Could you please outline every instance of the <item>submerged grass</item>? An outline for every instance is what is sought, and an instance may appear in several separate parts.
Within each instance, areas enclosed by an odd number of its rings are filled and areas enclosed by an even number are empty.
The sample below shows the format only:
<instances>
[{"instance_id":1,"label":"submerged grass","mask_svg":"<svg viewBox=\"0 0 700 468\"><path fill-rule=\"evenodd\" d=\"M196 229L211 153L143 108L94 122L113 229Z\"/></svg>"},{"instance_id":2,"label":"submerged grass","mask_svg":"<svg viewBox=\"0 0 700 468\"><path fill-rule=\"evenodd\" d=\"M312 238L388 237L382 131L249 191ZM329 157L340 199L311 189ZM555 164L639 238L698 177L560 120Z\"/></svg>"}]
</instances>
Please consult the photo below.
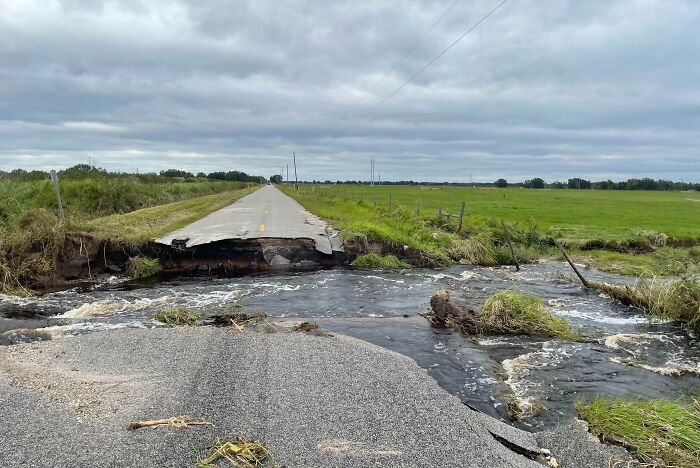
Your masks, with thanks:
<instances>
[{"instance_id":1,"label":"submerged grass","mask_svg":"<svg viewBox=\"0 0 700 468\"><path fill-rule=\"evenodd\" d=\"M137 256L129 259L126 270L128 275L133 279L147 278L150 277L155 276L162 272L163 268L159 260Z\"/></svg>"},{"instance_id":2,"label":"submerged grass","mask_svg":"<svg viewBox=\"0 0 700 468\"><path fill-rule=\"evenodd\" d=\"M569 340L580 340L579 336L572 332L568 322L564 319L556 316L544 306L544 301L538 297L512 291L500 291L489 297L478 314L477 326L480 333L489 334L520 334L527 335L557 337Z\"/></svg>"},{"instance_id":3,"label":"submerged grass","mask_svg":"<svg viewBox=\"0 0 700 468\"><path fill-rule=\"evenodd\" d=\"M591 286L615 299L638 308L655 317L678 322L689 328L700 329L700 277L689 277L678 279L666 279L653 276L643 276L638 279L634 286L624 285L615 285L607 283L589 282Z\"/></svg>"},{"instance_id":4,"label":"submerged grass","mask_svg":"<svg viewBox=\"0 0 700 468\"><path fill-rule=\"evenodd\" d=\"M163 309L155 315L155 319L170 326L188 326L193 325L201 318L201 314L193 310L182 307L172 307Z\"/></svg>"},{"instance_id":5,"label":"submerged grass","mask_svg":"<svg viewBox=\"0 0 700 468\"><path fill-rule=\"evenodd\" d=\"M700 402L696 399L691 398L672 401L662 399L631 401L596 398L591 404L577 403L577 408L582 417L590 424L591 428L605 440L620 443L633 450L640 459L646 462L681 468L688 468L700 466Z\"/></svg>"},{"instance_id":6,"label":"submerged grass","mask_svg":"<svg viewBox=\"0 0 700 468\"><path fill-rule=\"evenodd\" d=\"M370 253L359 256L352 262L352 267L363 268L392 269L397 269L410 268L412 265L400 260L395 255L388 255L384 256L374 253Z\"/></svg>"}]
</instances>

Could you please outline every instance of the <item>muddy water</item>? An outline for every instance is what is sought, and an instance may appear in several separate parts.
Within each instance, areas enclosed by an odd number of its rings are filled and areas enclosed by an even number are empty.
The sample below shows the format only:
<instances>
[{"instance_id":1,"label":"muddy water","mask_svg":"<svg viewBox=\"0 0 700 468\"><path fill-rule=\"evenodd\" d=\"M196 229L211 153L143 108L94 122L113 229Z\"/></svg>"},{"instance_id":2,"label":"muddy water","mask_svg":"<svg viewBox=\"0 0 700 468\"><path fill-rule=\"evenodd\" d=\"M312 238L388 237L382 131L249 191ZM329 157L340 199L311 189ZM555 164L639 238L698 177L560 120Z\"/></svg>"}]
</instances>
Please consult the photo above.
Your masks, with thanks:
<instances>
[{"instance_id":1,"label":"muddy water","mask_svg":"<svg viewBox=\"0 0 700 468\"><path fill-rule=\"evenodd\" d=\"M180 279L159 283L127 283L114 280L99 285L49 294L40 298L22 299L0 296L0 342L36 339L37 332L2 332L14 328L41 328L40 336L82 333L113 328L160 326L151 318L161 307L175 305L206 309L227 301L241 300L250 311L261 310L274 317L313 318L330 330L354 336L412 357L445 389L473 407L493 415L506 417L506 402L514 398L522 408L535 414L517 424L536 430L575 415L574 401L599 395L636 397L672 397L696 393L700 387L700 347L695 339L662 322L650 322L636 310L572 283L563 263L525 265L520 273L508 268L453 267L445 270L414 270L399 272L377 272L333 270L209 281ZM495 291L508 288L543 296L557 315L567 318L580 333L597 341L592 344L526 337L490 337L466 338L454 332L433 329L418 313L427 311L431 295L439 288L448 288L452 296L476 307ZM589 270L585 274L592 279L622 282L627 280Z\"/></svg>"}]
</instances>

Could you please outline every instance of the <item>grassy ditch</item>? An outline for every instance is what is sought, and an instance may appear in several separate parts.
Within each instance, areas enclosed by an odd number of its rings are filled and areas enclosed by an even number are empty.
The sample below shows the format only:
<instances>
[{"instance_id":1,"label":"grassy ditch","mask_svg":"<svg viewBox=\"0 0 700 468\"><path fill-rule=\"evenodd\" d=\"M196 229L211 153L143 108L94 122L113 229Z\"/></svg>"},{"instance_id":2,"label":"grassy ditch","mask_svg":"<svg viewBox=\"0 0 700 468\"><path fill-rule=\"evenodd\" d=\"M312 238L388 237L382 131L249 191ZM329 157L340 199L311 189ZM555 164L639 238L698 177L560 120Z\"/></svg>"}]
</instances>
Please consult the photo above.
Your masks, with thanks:
<instances>
[{"instance_id":1,"label":"grassy ditch","mask_svg":"<svg viewBox=\"0 0 700 468\"><path fill-rule=\"evenodd\" d=\"M700 277L692 276L679 279L666 279L653 276L643 276L637 280L634 286L622 285L614 285L607 283L589 282L590 286L595 288L615 299L638 308L652 316L677 322L688 328L700 329Z\"/></svg>"},{"instance_id":2,"label":"grassy ditch","mask_svg":"<svg viewBox=\"0 0 700 468\"><path fill-rule=\"evenodd\" d=\"M348 192L343 195L313 187L302 187L298 193L291 187L282 186L281 189L301 203L308 210L329 222L341 231L348 251L361 255L356 266L402 268L391 256L402 262L421 267L439 267L458 262L489 266L513 263L500 222L494 221L476 225L465 225L462 231L457 233L454 225L450 225L441 218L433 214L417 216L414 211L404 206L375 204L368 196L363 199L348 197ZM549 242L546 238L526 227L511 226L511 234L516 244L516 254L520 263L526 263L537 258L545 251L550 249Z\"/></svg>"},{"instance_id":3,"label":"grassy ditch","mask_svg":"<svg viewBox=\"0 0 700 468\"><path fill-rule=\"evenodd\" d=\"M604 440L621 444L630 449L643 461L658 466L671 466L681 468L692 468L700 466L700 402L696 399L691 398L674 401L660 399L641 401L611 400L598 398L589 404L578 403L577 408L582 417L588 422L594 432Z\"/></svg>"},{"instance_id":4,"label":"grassy ditch","mask_svg":"<svg viewBox=\"0 0 700 468\"><path fill-rule=\"evenodd\" d=\"M27 295L33 290L45 288L60 281L56 273L67 237L73 233L87 232L136 249L151 239L161 236L180 228L218 209L222 208L255 190L257 186L248 187L241 183L208 182L204 184L218 187L222 192L142 209L127 213L95 218L88 212L66 214L68 218L65 224L50 210L43 208L35 208L18 217L4 218L4 223L0 223L0 293ZM130 273L134 278L152 274L155 265L137 259L130 267ZM179 196L198 194L197 190L185 190ZM0 187L6 187L7 182L1 182ZM238 186L237 190L224 190ZM7 199L0 203L8 204ZM184 182L171 182L176 184Z\"/></svg>"},{"instance_id":5,"label":"grassy ditch","mask_svg":"<svg viewBox=\"0 0 700 468\"><path fill-rule=\"evenodd\" d=\"M432 313L428 315L428 319L434 324L454 328L467 335L525 335L560 338L566 340L583 341L584 339L571 330L569 323L564 319L556 316L549 309L544 306L544 301L538 297L509 290L497 292L487 299L481 308L477 310L471 310L452 301L446 290L441 290L432 297L431 302Z\"/></svg>"}]
</instances>

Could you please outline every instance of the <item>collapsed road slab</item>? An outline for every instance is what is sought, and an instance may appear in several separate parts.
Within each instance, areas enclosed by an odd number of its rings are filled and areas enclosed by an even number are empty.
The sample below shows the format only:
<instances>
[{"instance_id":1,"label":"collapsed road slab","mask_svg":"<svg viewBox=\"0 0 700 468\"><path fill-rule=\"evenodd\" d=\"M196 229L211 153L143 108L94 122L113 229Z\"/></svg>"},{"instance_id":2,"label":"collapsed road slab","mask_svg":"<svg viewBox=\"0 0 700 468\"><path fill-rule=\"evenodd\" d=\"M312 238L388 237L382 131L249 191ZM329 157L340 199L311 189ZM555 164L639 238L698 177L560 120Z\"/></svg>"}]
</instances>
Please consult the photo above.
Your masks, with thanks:
<instances>
[{"instance_id":1,"label":"collapsed road slab","mask_svg":"<svg viewBox=\"0 0 700 468\"><path fill-rule=\"evenodd\" d=\"M304 209L300 204L270 184L240 199L231 205L215 212L181 229L161 238L155 240L156 243L170 246L176 245L189 248L226 240L277 239L308 239L314 241L315 249L324 254L331 255L335 252L343 252L340 234L324 221Z\"/></svg>"}]
</instances>

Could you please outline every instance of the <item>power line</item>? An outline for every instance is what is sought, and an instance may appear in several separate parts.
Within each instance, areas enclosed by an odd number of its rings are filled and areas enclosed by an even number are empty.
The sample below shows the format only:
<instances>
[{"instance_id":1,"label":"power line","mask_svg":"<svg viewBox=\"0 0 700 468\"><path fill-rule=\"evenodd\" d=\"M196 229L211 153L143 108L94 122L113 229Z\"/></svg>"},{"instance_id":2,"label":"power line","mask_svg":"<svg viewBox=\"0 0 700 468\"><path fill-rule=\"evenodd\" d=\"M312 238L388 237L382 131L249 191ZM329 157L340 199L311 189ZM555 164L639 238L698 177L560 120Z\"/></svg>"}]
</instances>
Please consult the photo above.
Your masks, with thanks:
<instances>
[{"instance_id":1,"label":"power line","mask_svg":"<svg viewBox=\"0 0 700 468\"><path fill-rule=\"evenodd\" d=\"M361 104L385 79L396 67L400 63L419 45L422 41L450 12L461 0L457 0L447 9L441 15L420 37L420 38L411 45L391 66L383 75L363 96L360 101Z\"/></svg>"},{"instance_id":2,"label":"power line","mask_svg":"<svg viewBox=\"0 0 700 468\"><path fill-rule=\"evenodd\" d=\"M395 95L409 83L428 68L464 38L474 30L482 23L506 3L510 0L502 0L497 6L490 11L465 32L428 62L391 93L388 95L358 119L339 136L342 136L354 128L359 123L365 119Z\"/></svg>"}]
</instances>

